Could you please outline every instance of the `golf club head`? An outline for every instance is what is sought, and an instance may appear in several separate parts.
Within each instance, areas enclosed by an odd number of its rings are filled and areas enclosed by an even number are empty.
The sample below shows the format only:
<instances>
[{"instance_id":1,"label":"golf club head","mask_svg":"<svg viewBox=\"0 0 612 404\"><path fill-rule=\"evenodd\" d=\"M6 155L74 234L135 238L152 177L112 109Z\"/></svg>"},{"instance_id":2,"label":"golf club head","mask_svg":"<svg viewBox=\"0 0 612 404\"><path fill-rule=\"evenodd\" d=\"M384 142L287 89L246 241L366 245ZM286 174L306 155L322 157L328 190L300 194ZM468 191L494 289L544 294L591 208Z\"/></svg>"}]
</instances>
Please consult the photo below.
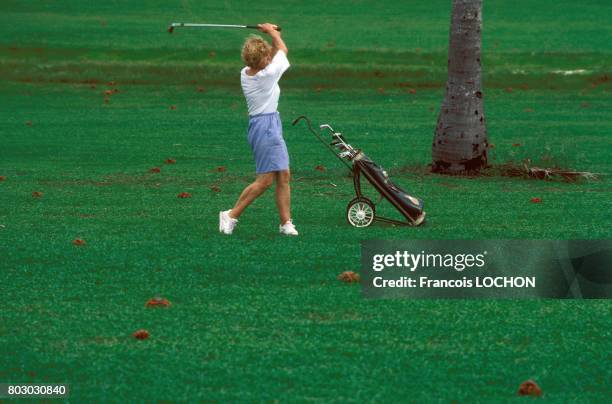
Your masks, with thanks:
<instances>
[{"instance_id":1,"label":"golf club head","mask_svg":"<svg viewBox=\"0 0 612 404\"><path fill-rule=\"evenodd\" d=\"M319 126L320 130L327 129L331 132L334 133L334 131L332 127L328 124L322 124Z\"/></svg>"},{"instance_id":2,"label":"golf club head","mask_svg":"<svg viewBox=\"0 0 612 404\"><path fill-rule=\"evenodd\" d=\"M338 132L334 132L332 135L332 140L331 144L334 145L338 144L342 144L346 143L346 141L342 135L342 134Z\"/></svg>"}]
</instances>

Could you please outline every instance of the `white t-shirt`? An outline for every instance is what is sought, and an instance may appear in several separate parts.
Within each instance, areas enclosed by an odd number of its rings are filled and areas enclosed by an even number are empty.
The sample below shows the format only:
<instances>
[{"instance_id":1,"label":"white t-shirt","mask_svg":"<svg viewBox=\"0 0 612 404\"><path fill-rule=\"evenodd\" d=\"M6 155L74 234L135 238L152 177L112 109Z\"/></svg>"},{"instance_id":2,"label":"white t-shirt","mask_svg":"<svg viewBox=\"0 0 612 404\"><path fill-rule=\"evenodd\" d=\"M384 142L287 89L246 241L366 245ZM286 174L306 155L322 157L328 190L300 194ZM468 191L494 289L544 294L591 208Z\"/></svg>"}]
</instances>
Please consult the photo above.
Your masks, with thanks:
<instances>
[{"instance_id":1,"label":"white t-shirt","mask_svg":"<svg viewBox=\"0 0 612 404\"><path fill-rule=\"evenodd\" d=\"M244 67L241 71L241 85L247 103L249 116L265 113L271 113L277 111L280 89L278 83L283 73L291 66L284 51L278 50L270 63L263 69L252 76L246 74L248 67Z\"/></svg>"}]
</instances>

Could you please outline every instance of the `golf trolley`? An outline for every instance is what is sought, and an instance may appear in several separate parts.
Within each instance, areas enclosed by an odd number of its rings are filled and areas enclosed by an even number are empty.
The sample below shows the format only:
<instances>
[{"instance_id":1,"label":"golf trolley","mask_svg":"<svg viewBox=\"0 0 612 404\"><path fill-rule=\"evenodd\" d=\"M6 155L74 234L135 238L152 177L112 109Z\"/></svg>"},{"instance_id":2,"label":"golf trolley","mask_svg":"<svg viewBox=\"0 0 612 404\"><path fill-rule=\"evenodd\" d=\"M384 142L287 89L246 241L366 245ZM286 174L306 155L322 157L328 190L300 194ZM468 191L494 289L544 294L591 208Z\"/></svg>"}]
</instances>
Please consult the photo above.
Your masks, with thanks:
<instances>
[{"instance_id":1,"label":"golf trolley","mask_svg":"<svg viewBox=\"0 0 612 404\"><path fill-rule=\"evenodd\" d=\"M397 225L418 226L424 222L425 216L423 201L410 195L393 183L385 170L370 159L359 149L354 149L345 139L341 133L335 132L331 126L327 124L320 125L319 130L327 129L331 135L331 143L327 143L320 134L313 129L310 120L305 116L301 116L292 121L295 126L301 119L305 120L309 129L351 172L353 179L356 197L348 203L346 216L349 223L356 227L366 227L372 224L374 220ZM383 198L389 201L408 221L402 221L376 216L376 206ZM362 175L380 194L380 200L376 203L362 194L361 180Z\"/></svg>"}]
</instances>

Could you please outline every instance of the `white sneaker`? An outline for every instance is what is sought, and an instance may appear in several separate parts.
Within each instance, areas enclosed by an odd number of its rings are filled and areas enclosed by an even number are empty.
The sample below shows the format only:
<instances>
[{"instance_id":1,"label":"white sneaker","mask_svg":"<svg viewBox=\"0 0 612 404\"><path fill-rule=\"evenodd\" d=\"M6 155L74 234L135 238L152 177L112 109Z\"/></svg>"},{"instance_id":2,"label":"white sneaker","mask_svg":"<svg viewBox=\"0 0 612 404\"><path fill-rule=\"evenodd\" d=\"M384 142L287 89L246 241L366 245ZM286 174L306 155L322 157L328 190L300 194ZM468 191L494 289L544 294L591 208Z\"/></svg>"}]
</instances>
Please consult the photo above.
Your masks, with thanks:
<instances>
[{"instance_id":1,"label":"white sneaker","mask_svg":"<svg viewBox=\"0 0 612 404\"><path fill-rule=\"evenodd\" d=\"M293 224L291 220L289 220L284 224L279 226L279 231L281 234L293 236L297 236L298 232Z\"/></svg>"},{"instance_id":2,"label":"white sneaker","mask_svg":"<svg viewBox=\"0 0 612 404\"><path fill-rule=\"evenodd\" d=\"M226 210L228 211L223 211L219 212L219 232L226 234L231 235L238 221L238 219L231 218L229 215L230 210Z\"/></svg>"}]
</instances>

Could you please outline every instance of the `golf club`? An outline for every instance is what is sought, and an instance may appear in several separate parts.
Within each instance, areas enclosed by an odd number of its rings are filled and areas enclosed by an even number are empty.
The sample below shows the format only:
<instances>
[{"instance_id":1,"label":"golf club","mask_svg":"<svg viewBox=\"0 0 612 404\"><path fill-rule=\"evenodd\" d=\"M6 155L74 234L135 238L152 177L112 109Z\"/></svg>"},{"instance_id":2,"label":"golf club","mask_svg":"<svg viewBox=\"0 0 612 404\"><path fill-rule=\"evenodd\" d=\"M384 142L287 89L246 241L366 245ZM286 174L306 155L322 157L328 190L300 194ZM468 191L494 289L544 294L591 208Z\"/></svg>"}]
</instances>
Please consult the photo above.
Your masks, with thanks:
<instances>
[{"instance_id":1,"label":"golf club","mask_svg":"<svg viewBox=\"0 0 612 404\"><path fill-rule=\"evenodd\" d=\"M256 29L260 28L256 25L239 25L217 24L191 23L171 23L168 28L168 33L173 33L175 27L185 27L208 28L237 28ZM276 30L280 32L282 27L276 26Z\"/></svg>"}]
</instances>

